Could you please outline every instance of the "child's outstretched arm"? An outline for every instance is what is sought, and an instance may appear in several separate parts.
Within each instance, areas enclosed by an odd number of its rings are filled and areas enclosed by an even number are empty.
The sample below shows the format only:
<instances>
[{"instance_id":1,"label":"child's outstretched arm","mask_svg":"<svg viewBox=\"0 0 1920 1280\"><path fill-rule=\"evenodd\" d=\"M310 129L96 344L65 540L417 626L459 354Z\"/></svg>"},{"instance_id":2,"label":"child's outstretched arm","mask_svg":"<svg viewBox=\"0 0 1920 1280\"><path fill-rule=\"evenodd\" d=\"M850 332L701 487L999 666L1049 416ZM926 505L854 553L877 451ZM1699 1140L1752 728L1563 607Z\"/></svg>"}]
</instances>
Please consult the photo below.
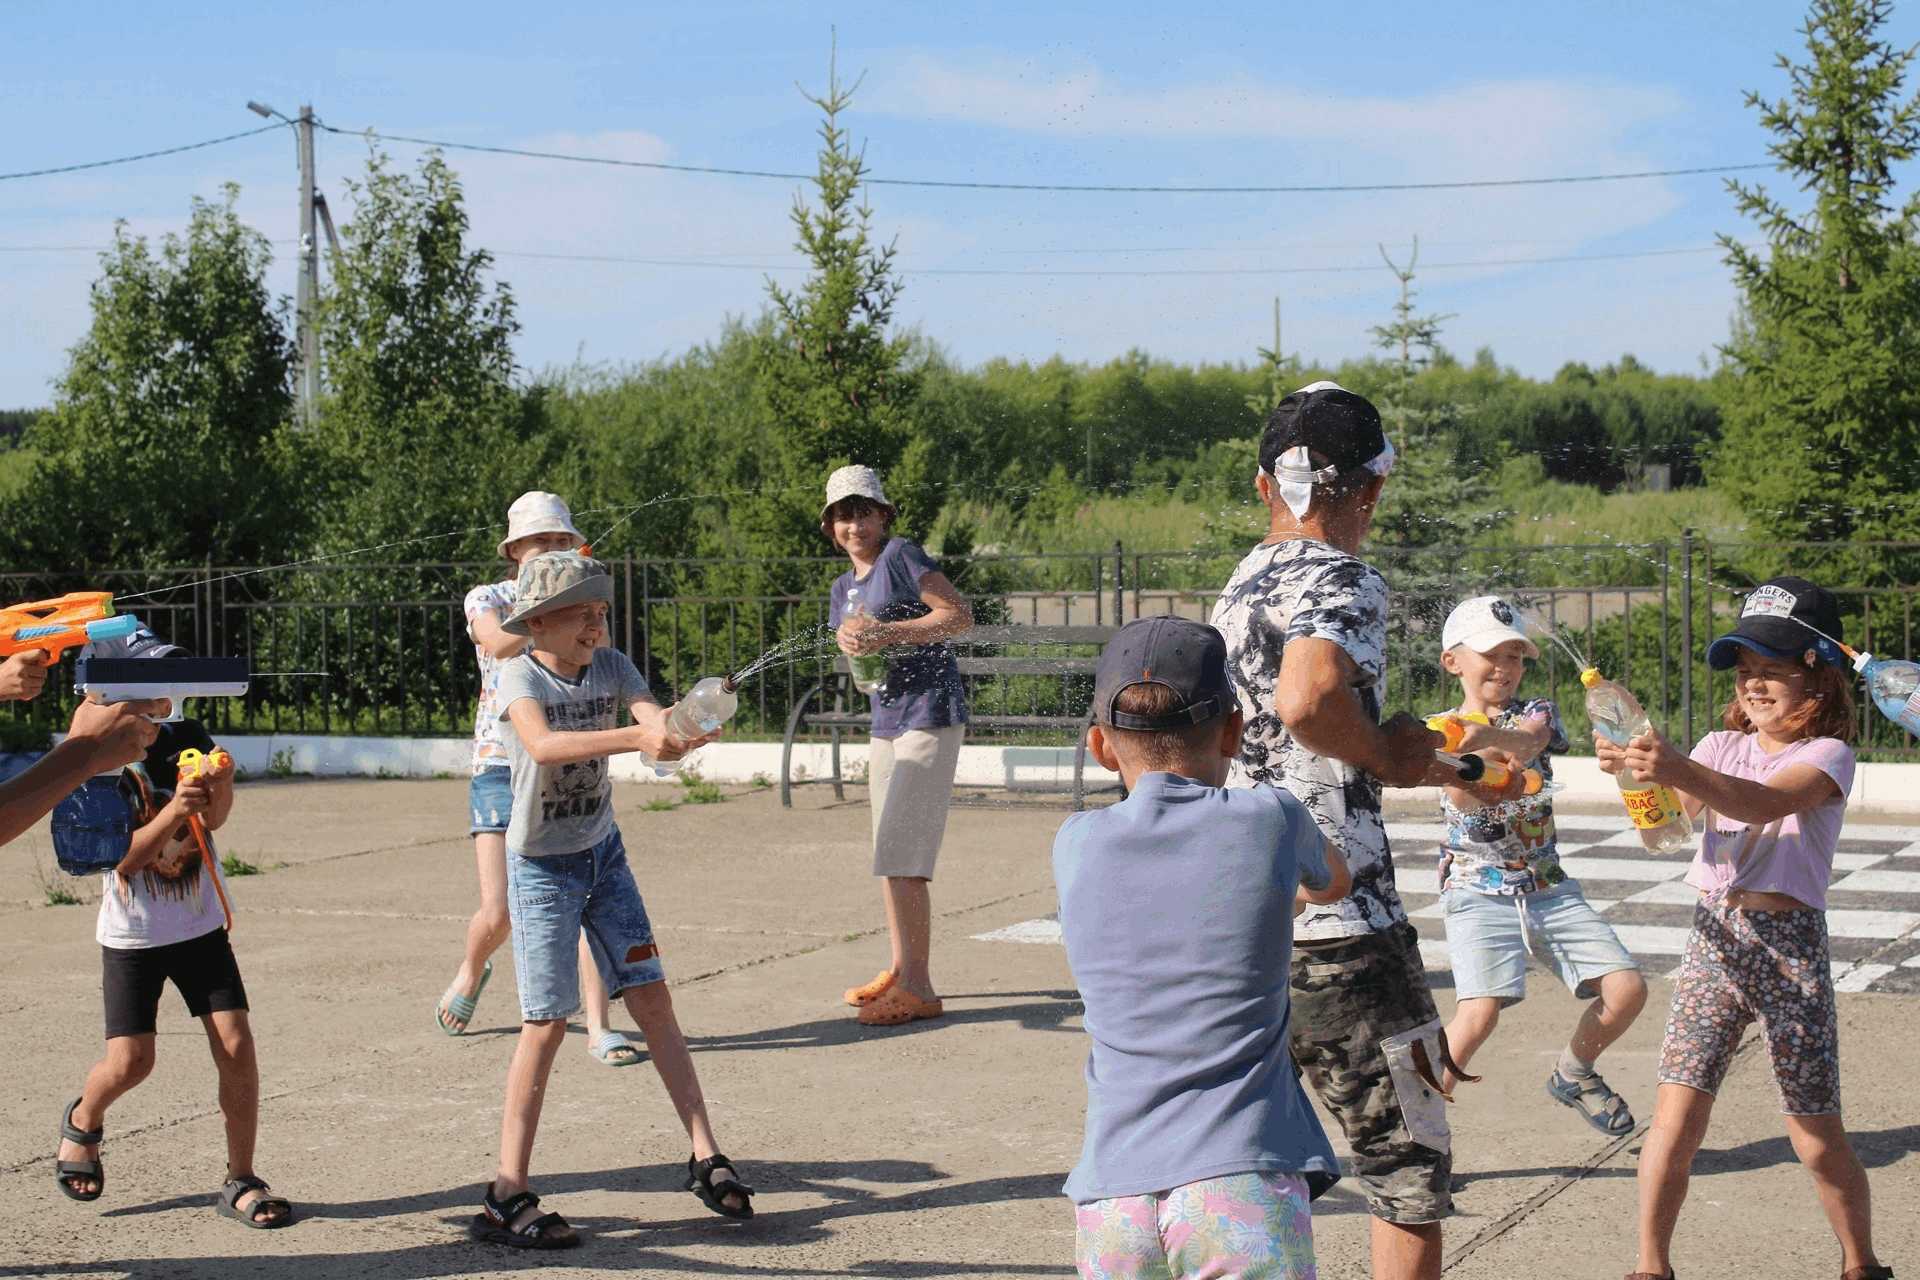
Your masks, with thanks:
<instances>
[{"instance_id":1,"label":"child's outstretched arm","mask_svg":"<svg viewBox=\"0 0 1920 1280\"><path fill-rule=\"evenodd\" d=\"M1603 772L1618 773L1625 769L1634 780L1666 784L1679 792L1690 817L1707 807L1736 822L1758 826L1811 809L1840 793L1838 784L1825 772L1812 764L1793 764L1765 783L1734 778L1693 761L1657 729L1620 747L1596 733L1596 750Z\"/></svg>"},{"instance_id":2,"label":"child's outstretched arm","mask_svg":"<svg viewBox=\"0 0 1920 1280\"><path fill-rule=\"evenodd\" d=\"M581 731L556 731L549 727L540 704L533 698L519 698L507 708L507 716L523 746L536 763L547 766L581 762L620 753L640 751L657 760L673 760L720 735L685 740L666 731L667 711L648 697L641 697L628 704L636 723L623 728Z\"/></svg>"},{"instance_id":3,"label":"child's outstretched arm","mask_svg":"<svg viewBox=\"0 0 1920 1280\"><path fill-rule=\"evenodd\" d=\"M205 815L209 807L212 787L208 779L201 777L181 777L173 796L153 819L136 830L130 839L128 852L115 869L122 877L130 877L153 865L184 829L190 817L196 814Z\"/></svg>"}]
</instances>

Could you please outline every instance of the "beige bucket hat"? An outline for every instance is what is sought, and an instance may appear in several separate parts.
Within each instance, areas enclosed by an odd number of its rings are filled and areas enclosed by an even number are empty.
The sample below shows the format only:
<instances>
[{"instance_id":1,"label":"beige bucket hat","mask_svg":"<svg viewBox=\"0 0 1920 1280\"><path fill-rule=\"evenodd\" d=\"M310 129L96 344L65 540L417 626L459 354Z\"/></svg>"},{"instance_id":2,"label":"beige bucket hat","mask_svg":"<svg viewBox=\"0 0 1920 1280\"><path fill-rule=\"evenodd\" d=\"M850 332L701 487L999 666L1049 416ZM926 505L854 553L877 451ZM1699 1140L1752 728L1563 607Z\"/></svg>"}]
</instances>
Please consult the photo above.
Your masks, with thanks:
<instances>
[{"instance_id":1,"label":"beige bucket hat","mask_svg":"<svg viewBox=\"0 0 1920 1280\"><path fill-rule=\"evenodd\" d=\"M540 533L563 532L573 536L576 547L587 542L574 525L568 504L556 494L544 491L530 491L521 495L509 508L507 534L496 547L501 558L508 558L508 546L521 538Z\"/></svg>"},{"instance_id":2,"label":"beige bucket hat","mask_svg":"<svg viewBox=\"0 0 1920 1280\"><path fill-rule=\"evenodd\" d=\"M885 496L878 474L869 466L857 464L840 467L830 475L827 482L825 502L819 516L823 524L834 505L849 497L863 497L892 510L898 510Z\"/></svg>"},{"instance_id":3,"label":"beige bucket hat","mask_svg":"<svg viewBox=\"0 0 1920 1280\"><path fill-rule=\"evenodd\" d=\"M526 619L573 605L594 600L613 600L613 584L608 567L603 562L572 552L547 552L534 557L522 565L517 581L517 604L512 614L501 623L501 630L524 637L531 634Z\"/></svg>"}]
</instances>

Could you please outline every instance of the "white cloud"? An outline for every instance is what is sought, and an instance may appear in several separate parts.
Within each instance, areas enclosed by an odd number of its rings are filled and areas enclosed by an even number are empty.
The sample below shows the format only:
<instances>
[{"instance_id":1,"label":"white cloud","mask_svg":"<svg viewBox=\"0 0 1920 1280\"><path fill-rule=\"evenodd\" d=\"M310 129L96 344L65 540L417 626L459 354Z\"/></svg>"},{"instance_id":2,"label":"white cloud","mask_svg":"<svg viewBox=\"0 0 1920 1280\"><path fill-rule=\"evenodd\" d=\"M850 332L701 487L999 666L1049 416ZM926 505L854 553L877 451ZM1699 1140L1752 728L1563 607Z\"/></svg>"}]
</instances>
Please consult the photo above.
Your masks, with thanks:
<instances>
[{"instance_id":1,"label":"white cloud","mask_svg":"<svg viewBox=\"0 0 1920 1280\"><path fill-rule=\"evenodd\" d=\"M871 108L898 115L961 121L1023 131L1072 135L1114 135L1156 139L1249 138L1296 144L1311 151L1333 148L1398 157L1412 180L1439 173L1468 179L1584 169L1630 127L1682 111L1683 102L1667 91L1642 86L1590 85L1538 79L1474 84L1433 94L1401 98L1382 96L1335 97L1238 81L1134 92L1112 85L1096 70L1039 80L1007 69L960 70L923 59L877 89Z\"/></svg>"}]
</instances>

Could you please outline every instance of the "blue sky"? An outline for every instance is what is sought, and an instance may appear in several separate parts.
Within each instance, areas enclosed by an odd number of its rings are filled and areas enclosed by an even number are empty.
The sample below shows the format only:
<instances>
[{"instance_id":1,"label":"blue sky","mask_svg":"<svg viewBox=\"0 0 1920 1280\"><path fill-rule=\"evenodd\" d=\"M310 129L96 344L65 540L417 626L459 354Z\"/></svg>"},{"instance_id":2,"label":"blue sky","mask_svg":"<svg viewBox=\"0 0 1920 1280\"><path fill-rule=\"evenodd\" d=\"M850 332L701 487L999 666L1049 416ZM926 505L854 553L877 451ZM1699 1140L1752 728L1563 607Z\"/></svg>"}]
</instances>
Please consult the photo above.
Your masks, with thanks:
<instances>
[{"instance_id":1,"label":"blue sky","mask_svg":"<svg viewBox=\"0 0 1920 1280\"><path fill-rule=\"evenodd\" d=\"M1799 3L1429 4L1207 6L976 4L921 17L908 6L871 4L515 5L475 0L460 5L335 3L327 6L6 5L0 23L10 69L0 93L9 124L0 172L36 169L184 144L256 126L249 97L291 114L305 101L333 126L600 156L794 172L811 169L817 116L794 85L824 86L830 27L838 27L842 73L867 73L848 120L877 175L967 181L1209 185L1435 182L1676 168L1764 160L1764 140L1740 92L1782 92L1774 54L1799 51ZM1502 362L1543 377L1569 359L1601 364L1629 351L1663 370L1696 370L1725 334L1734 298L1716 253L1699 251L1720 231L1747 234L1717 176L1537 188L1324 195L1112 195L872 188L875 229L898 240L905 285L898 313L967 364L998 356L1102 361L1134 347L1183 361L1246 360L1270 340L1273 297L1283 298L1286 349L1324 360L1365 353L1396 292L1376 249L1421 241L1420 307L1451 314L1442 341L1464 355L1490 345ZM492 249L521 306L520 360L532 372L577 360L615 363L682 351L764 303L766 268L790 283L800 268L787 216L797 183L655 172L451 152L469 196L476 244ZM88 286L116 218L149 235L181 227L190 198L238 181L243 215L278 243L274 287L291 293L296 178L290 137L274 133L181 155L71 175L0 182L0 406L41 404L87 319ZM361 139L322 134L320 180L341 222L352 218L342 181L365 162ZM559 260L539 254L672 260L671 266ZM1920 22L1900 12L1890 35L1911 42Z\"/></svg>"}]
</instances>

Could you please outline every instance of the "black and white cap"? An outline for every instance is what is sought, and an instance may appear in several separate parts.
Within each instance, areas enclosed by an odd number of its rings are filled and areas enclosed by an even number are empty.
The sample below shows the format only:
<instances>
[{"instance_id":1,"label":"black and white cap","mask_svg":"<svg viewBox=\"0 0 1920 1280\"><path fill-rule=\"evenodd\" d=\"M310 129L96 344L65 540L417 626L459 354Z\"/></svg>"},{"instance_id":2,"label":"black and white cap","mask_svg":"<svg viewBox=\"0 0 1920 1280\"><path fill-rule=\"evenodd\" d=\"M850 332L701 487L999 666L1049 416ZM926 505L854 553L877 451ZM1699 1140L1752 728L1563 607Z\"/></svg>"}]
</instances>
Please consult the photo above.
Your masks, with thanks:
<instances>
[{"instance_id":1,"label":"black and white cap","mask_svg":"<svg viewBox=\"0 0 1920 1280\"><path fill-rule=\"evenodd\" d=\"M1156 731L1196 727L1226 714L1239 705L1226 665L1226 645L1221 633L1209 625L1171 614L1136 620L1122 628L1102 652L1095 670L1094 709L1098 724L1122 729ZM1125 689L1141 683L1156 683L1174 690L1181 704L1165 714L1146 716L1115 711L1114 702Z\"/></svg>"},{"instance_id":2,"label":"black and white cap","mask_svg":"<svg viewBox=\"0 0 1920 1280\"><path fill-rule=\"evenodd\" d=\"M1739 648L1746 648L1772 658L1798 657L1811 648L1822 661L1838 667L1844 664L1844 655L1838 637L1843 627L1837 600L1831 592L1797 576L1783 576L1762 584L1747 597L1739 622L1731 633L1713 640L1707 656L1710 668L1724 671L1735 666Z\"/></svg>"},{"instance_id":3,"label":"black and white cap","mask_svg":"<svg viewBox=\"0 0 1920 1280\"><path fill-rule=\"evenodd\" d=\"M1260 467L1278 483L1281 496L1297 519L1304 517L1311 502L1313 488L1363 466L1381 477L1390 473L1395 454L1377 409L1365 398L1330 381L1319 381L1283 397L1270 417L1260 447ZM1326 461L1316 468L1312 457L1317 454Z\"/></svg>"}]
</instances>

